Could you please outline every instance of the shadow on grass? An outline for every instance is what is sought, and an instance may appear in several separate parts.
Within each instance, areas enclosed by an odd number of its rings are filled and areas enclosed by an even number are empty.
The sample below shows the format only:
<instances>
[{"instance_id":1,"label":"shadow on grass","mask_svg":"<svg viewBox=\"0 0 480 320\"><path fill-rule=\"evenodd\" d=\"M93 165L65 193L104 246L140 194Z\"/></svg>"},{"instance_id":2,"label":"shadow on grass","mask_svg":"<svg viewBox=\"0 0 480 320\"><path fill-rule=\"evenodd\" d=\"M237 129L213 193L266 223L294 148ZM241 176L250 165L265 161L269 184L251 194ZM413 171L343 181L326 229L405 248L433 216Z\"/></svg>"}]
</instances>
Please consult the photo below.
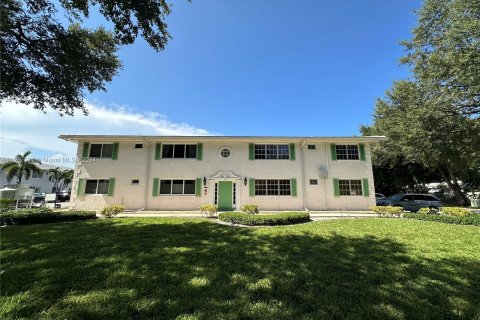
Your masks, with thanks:
<instances>
[{"instance_id":1,"label":"shadow on grass","mask_svg":"<svg viewBox=\"0 0 480 320\"><path fill-rule=\"evenodd\" d=\"M129 318L138 319L156 318L163 319L281 319L360 318L383 319L412 318L471 318L479 315L480 297L480 277L478 261L457 261L448 259L428 260L409 254L405 245L385 238L365 237L350 237L337 234L322 236L311 233L295 234L277 233L273 227L270 232L257 232L253 229L229 227L202 221L171 219L87 222L13 228L2 235L2 308L0 316L4 318L35 318L39 317L73 319Z\"/></svg>"}]
</instances>

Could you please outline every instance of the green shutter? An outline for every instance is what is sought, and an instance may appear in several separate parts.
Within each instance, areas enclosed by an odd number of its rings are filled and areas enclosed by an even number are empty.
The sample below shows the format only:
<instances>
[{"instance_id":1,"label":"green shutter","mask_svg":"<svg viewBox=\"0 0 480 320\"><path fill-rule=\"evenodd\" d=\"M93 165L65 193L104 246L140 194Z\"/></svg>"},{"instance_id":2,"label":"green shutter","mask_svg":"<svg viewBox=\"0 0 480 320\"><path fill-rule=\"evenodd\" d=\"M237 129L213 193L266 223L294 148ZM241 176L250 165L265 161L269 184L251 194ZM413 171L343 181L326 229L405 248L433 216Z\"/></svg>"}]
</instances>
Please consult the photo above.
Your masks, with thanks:
<instances>
[{"instance_id":1,"label":"green shutter","mask_svg":"<svg viewBox=\"0 0 480 320\"><path fill-rule=\"evenodd\" d=\"M112 196L114 195L115 183L115 178L111 178L109 179L108 192L108 196Z\"/></svg>"},{"instance_id":2,"label":"green shutter","mask_svg":"<svg viewBox=\"0 0 480 320\"><path fill-rule=\"evenodd\" d=\"M195 187L195 195L196 197L200 197L201 196L202 184L202 178L196 178Z\"/></svg>"},{"instance_id":3,"label":"green shutter","mask_svg":"<svg viewBox=\"0 0 480 320\"><path fill-rule=\"evenodd\" d=\"M84 194L84 180L85 179L81 178L78 180L77 191L77 195L80 196Z\"/></svg>"},{"instance_id":4,"label":"green shutter","mask_svg":"<svg viewBox=\"0 0 480 320\"><path fill-rule=\"evenodd\" d=\"M297 183L296 178L291 178L291 195L292 197L296 197L297 195Z\"/></svg>"},{"instance_id":5,"label":"green shutter","mask_svg":"<svg viewBox=\"0 0 480 320\"><path fill-rule=\"evenodd\" d=\"M203 158L203 143L198 143L197 146L197 160L202 160Z\"/></svg>"},{"instance_id":6,"label":"green shutter","mask_svg":"<svg viewBox=\"0 0 480 320\"><path fill-rule=\"evenodd\" d=\"M89 142L84 142L83 145L82 157L85 158L87 158L89 155Z\"/></svg>"},{"instance_id":7,"label":"green shutter","mask_svg":"<svg viewBox=\"0 0 480 320\"><path fill-rule=\"evenodd\" d=\"M255 195L255 179L253 178L249 178L249 195L250 197L254 197Z\"/></svg>"},{"instance_id":8,"label":"green shutter","mask_svg":"<svg viewBox=\"0 0 480 320\"><path fill-rule=\"evenodd\" d=\"M366 160L365 153L365 146L362 142L360 145L359 143L359 152L360 160L364 161Z\"/></svg>"},{"instance_id":9,"label":"green shutter","mask_svg":"<svg viewBox=\"0 0 480 320\"><path fill-rule=\"evenodd\" d=\"M159 195L159 178L154 178L153 181L153 183L152 196L155 197Z\"/></svg>"},{"instance_id":10,"label":"green shutter","mask_svg":"<svg viewBox=\"0 0 480 320\"><path fill-rule=\"evenodd\" d=\"M362 186L363 194L365 197L369 197L369 186L368 179L364 178L366 179L362 179Z\"/></svg>"},{"instance_id":11,"label":"green shutter","mask_svg":"<svg viewBox=\"0 0 480 320\"><path fill-rule=\"evenodd\" d=\"M255 144L251 143L249 145L249 160L254 160L254 145Z\"/></svg>"},{"instance_id":12,"label":"green shutter","mask_svg":"<svg viewBox=\"0 0 480 320\"><path fill-rule=\"evenodd\" d=\"M112 159L115 160L119 159L118 158L119 147L119 143L117 142L116 142L114 143L113 144Z\"/></svg>"},{"instance_id":13,"label":"green shutter","mask_svg":"<svg viewBox=\"0 0 480 320\"><path fill-rule=\"evenodd\" d=\"M290 143L290 160L296 160L295 151L295 145L294 143Z\"/></svg>"},{"instance_id":14,"label":"green shutter","mask_svg":"<svg viewBox=\"0 0 480 320\"><path fill-rule=\"evenodd\" d=\"M340 196L339 179L334 178L333 181L334 192L334 196Z\"/></svg>"},{"instance_id":15,"label":"green shutter","mask_svg":"<svg viewBox=\"0 0 480 320\"><path fill-rule=\"evenodd\" d=\"M161 156L161 143L156 143L155 152L155 160L160 160Z\"/></svg>"},{"instance_id":16,"label":"green shutter","mask_svg":"<svg viewBox=\"0 0 480 320\"><path fill-rule=\"evenodd\" d=\"M331 159L335 161L337 160L336 148L336 144L330 144L331 150Z\"/></svg>"}]
</instances>

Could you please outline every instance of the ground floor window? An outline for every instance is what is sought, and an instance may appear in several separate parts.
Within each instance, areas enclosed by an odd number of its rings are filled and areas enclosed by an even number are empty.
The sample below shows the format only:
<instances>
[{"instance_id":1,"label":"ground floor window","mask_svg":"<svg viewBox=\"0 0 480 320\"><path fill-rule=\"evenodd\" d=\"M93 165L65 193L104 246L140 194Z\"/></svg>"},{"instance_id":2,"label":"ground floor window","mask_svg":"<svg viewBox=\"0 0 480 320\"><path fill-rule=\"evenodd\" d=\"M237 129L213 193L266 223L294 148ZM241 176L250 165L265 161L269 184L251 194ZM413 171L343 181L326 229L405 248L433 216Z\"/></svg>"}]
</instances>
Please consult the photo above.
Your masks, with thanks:
<instances>
[{"instance_id":1,"label":"ground floor window","mask_svg":"<svg viewBox=\"0 0 480 320\"><path fill-rule=\"evenodd\" d=\"M88 179L87 181L86 179L85 190L85 194L108 194L109 180L110 179Z\"/></svg>"},{"instance_id":2,"label":"ground floor window","mask_svg":"<svg viewBox=\"0 0 480 320\"><path fill-rule=\"evenodd\" d=\"M163 195L177 194L180 195L184 194L185 195L195 195L195 180L181 180L173 179L171 180L160 180L160 194Z\"/></svg>"},{"instance_id":3,"label":"ground floor window","mask_svg":"<svg viewBox=\"0 0 480 320\"><path fill-rule=\"evenodd\" d=\"M362 195L362 184L361 180L339 180L339 187L340 195L353 196Z\"/></svg>"},{"instance_id":4,"label":"ground floor window","mask_svg":"<svg viewBox=\"0 0 480 320\"><path fill-rule=\"evenodd\" d=\"M255 195L286 195L291 196L291 190L290 179L255 179Z\"/></svg>"}]
</instances>

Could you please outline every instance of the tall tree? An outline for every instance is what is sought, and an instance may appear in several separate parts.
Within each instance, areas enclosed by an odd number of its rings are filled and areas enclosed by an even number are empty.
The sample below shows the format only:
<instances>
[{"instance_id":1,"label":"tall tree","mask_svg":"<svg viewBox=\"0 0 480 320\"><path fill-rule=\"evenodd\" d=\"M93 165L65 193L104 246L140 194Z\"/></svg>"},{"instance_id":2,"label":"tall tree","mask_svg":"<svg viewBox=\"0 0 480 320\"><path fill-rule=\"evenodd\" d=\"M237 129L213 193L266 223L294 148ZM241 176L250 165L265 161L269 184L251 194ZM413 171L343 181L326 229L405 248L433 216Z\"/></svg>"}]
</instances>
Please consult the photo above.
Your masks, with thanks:
<instances>
[{"instance_id":1,"label":"tall tree","mask_svg":"<svg viewBox=\"0 0 480 320\"><path fill-rule=\"evenodd\" d=\"M48 106L63 114L72 115L77 109L87 113L83 100L86 91L105 90L105 85L112 80L122 66L116 53L120 45L132 44L139 34L157 51L163 50L170 37L165 20L171 10L166 0L4 0L0 4L0 33L2 59L0 64L2 76L0 84L0 100L10 100L32 105L36 109L45 110ZM94 30L80 26L84 19L88 18L92 7L98 8L99 12L113 25L113 30L109 31L100 26ZM67 14L68 23L61 23L58 18L60 8Z\"/></svg>"},{"instance_id":2,"label":"tall tree","mask_svg":"<svg viewBox=\"0 0 480 320\"><path fill-rule=\"evenodd\" d=\"M480 156L478 145L480 134L480 121L463 116L459 111L455 113L430 102L433 94L429 92L424 92L422 87L411 81L397 81L387 93L385 98L377 101L374 117L374 122L371 127L366 129L367 132L385 135L390 139L382 145L382 154L386 154L392 157L404 156L404 163L419 164L436 173L446 182L455 195L460 204L467 205L469 201L459 186L458 180L465 176Z\"/></svg>"},{"instance_id":3,"label":"tall tree","mask_svg":"<svg viewBox=\"0 0 480 320\"><path fill-rule=\"evenodd\" d=\"M480 117L480 0L425 0L422 7L418 12L418 22L413 31L413 40L403 42L408 52L407 56L402 59L403 63L411 65L419 84L428 90L436 93L430 103L435 104L437 108L442 108L447 112L460 112L467 116Z\"/></svg>"},{"instance_id":4,"label":"tall tree","mask_svg":"<svg viewBox=\"0 0 480 320\"><path fill-rule=\"evenodd\" d=\"M49 181L54 182L53 189L52 187L52 192L54 192L58 191L58 186L63 176L63 171L58 167L54 168L52 168L48 170L49 177Z\"/></svg>"},{"instance_id":5,"label":"tall tree","mask_svg":"<svg viewBox=\"0 0 480 320\"><path fill-rule=\"evenodd\" d=\"M9 182L15 177L17 177L17 185L21 184L23 178L29 179L33 173L40 173L41 169L37 166L42 162L35 158L26 160L31 153L31 151L28 151L23 154L16 155L15 159L2 164L0 170L6 172L7 181Z\"/></svg>"},{"instance_id":6,"label":"tall tree","mask_svg":"<svg viewBox=\"0 0 480 320\"><path fill-rule=\"evenodd\" d=\"M61 180L62 178L62 189L66 189L68 185L72 182L74 173L74 170L70 169L68 170L64 170L62 173Z\"/></svg>"}]
</instances>

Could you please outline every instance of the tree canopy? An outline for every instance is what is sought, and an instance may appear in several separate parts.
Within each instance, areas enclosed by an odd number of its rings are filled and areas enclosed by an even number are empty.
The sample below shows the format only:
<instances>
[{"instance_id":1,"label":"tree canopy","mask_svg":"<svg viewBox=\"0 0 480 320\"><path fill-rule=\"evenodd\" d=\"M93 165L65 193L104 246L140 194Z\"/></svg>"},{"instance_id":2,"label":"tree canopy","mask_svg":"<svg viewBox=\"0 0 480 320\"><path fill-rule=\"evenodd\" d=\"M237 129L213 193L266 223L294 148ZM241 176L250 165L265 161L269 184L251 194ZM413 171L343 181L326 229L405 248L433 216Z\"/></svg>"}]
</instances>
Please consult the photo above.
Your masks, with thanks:
<instances>
[{"instance_id":1,"label":"tree canopy","mask_svg":"<svg viewBox=\"0 0 480 320\"><path fill-rule=\"evenodd\" d=\"M38 166L42 162L36 158L28 159L27 158L31 153L31 151L28 151L23 154L16 155L15 159L4 163L1 165L0 170L6 172L7 181L9 182L15 177L17 177L17 184L21 184L23 178L29 179L33 173L40 173L41 171Z\"/></svg>"},{"instance_id":2,"label":"tree canopy","mask_svg":"<svg viewBox=\"0 0 480 320\"><path fill-rule=\"evenodd\" d=\"M413 31L413 39L403 42L408 53L401 61L411 66L419 84L435 94L430 101L447 112L458 111L467 116L480 117L480 0L425 0L422 7L418 12L418 22Z\"/></svg>"},{"instance_id":3,"label":"tree canopy","mask_svg":"<svg viewBox=\"0 0 480 320\"><path fill-rule=\"evenodd\" d=\"M164 49L170 37L165 19L170 12L170 7L165 0L4 0L0 2L0 29L2 58L1 63L2 79L0 89L0 100L9 100L32 105L36 109L45 110L48 106L63 114L72 115L77 109L87 114L83 99L86 91L105 90L106 84L112 80L122 66L117 54L120 45L132 44L140 34L152 48L159 51ZM83 20L89 17L90 11L94 6L113 26L112 31L100 26L94 29L82 27ZM66 14L68 23L62 23L59 19L60 8Z\"/></svg>"}]
</instances>

